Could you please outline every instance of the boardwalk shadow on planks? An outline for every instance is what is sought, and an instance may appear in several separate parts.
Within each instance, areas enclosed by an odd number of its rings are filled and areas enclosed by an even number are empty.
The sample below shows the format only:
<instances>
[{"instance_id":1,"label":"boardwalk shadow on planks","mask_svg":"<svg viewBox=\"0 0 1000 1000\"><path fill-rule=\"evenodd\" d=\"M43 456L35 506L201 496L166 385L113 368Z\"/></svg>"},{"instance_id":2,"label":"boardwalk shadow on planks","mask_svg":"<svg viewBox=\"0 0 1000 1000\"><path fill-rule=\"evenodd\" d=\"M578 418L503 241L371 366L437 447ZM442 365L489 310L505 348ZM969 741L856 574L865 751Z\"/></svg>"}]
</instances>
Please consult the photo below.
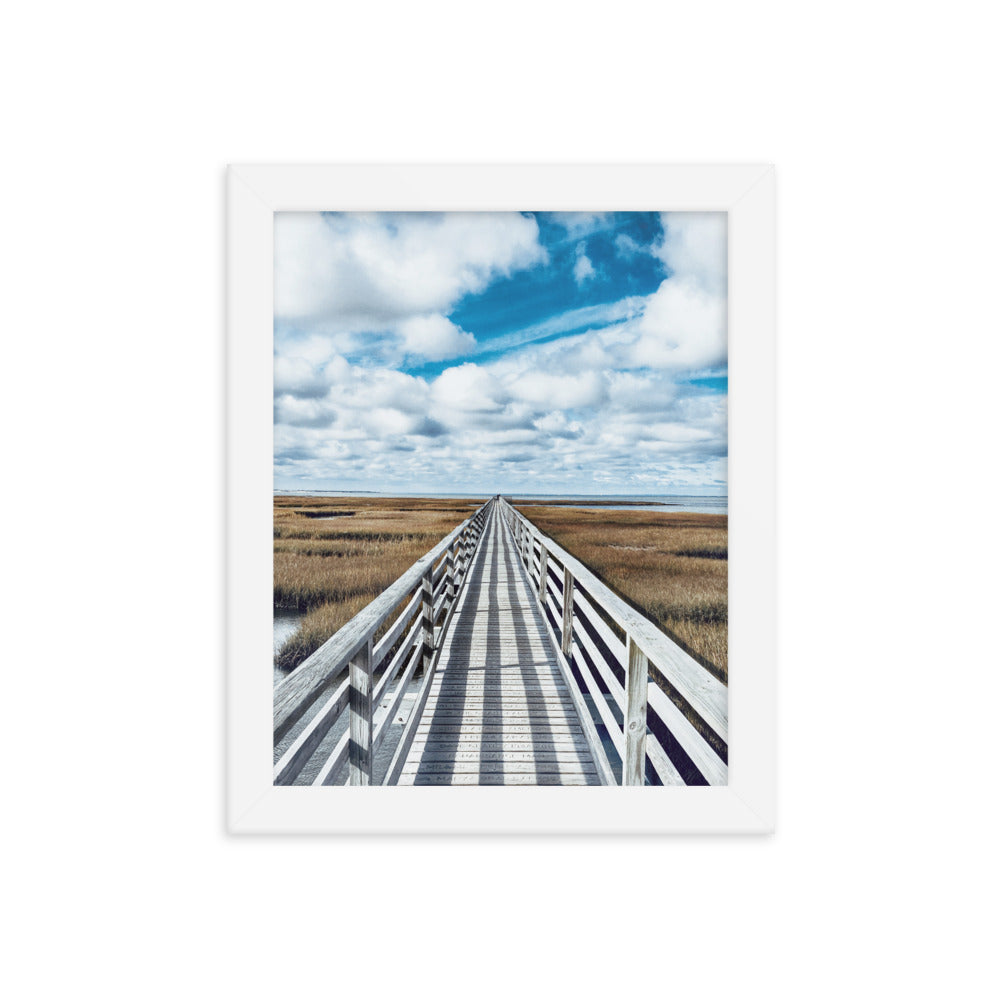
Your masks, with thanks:
<instances>
[{"instance_id":1,"label":"boardwalk shadow on planks","mask_svg":"<svg viewBox=\"0 0 1000 1000\"><path fill-rule=\"evenodd\" d=\"M561 673L533 593L503 522L494 512L444 642L428 701L400 779L401 784L450 785L531 784L598 784L596 768Z\"/></svg>"}]
</instances>

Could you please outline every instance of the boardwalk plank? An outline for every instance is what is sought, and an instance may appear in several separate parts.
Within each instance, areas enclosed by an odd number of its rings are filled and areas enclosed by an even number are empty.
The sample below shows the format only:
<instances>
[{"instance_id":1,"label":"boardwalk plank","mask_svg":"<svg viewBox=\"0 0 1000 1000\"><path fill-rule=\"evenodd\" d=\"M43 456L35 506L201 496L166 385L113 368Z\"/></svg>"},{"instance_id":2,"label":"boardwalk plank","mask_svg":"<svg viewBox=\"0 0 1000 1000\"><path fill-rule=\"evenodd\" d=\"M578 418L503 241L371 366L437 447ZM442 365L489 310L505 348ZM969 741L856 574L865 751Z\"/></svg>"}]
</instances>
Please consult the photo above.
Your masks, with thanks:
<instances>
[{"instance_id":1,"label":"boardwalk plank","mask_svg":"<svg viewBox=\"0 0 1000 1000\"><path fill-rule=\"evenodd\" d=\"M567 774L590 773L596 774L596 766L592 763L582 763L578 761L557 762L549 761L495 761L491 760L479 761L450 760L446 761L430 761L422 760L418 763L405 764L403 774L487 774L491 773L514 774Z\"/></svg>"},{"instance_id":2,"label":"boardwalk plank","mask_svg":"<svg viewBox=\"0 0 1000 1000\"><path fill-rule=\"evenodd\" d=\"M403 774L397 782L401 785L596 785L600 783L596 774L473 774Z\"/></svg>"}]
</instances>

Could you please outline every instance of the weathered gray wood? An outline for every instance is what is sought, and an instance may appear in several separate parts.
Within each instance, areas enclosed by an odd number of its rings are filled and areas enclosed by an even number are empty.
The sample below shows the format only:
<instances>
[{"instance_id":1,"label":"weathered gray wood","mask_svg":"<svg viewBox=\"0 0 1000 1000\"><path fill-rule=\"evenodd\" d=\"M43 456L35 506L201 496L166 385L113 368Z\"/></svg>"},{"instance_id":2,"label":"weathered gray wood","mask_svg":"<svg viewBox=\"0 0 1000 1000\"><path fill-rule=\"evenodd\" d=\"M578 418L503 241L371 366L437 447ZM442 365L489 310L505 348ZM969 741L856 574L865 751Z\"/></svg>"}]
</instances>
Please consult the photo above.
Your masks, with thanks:
<instances>
[{"instance_id":1,"label":"weathered gray wood","mask_svg":"<svg viewBox=\"0 0 1000 1000\"><path fill-rule=\"evenodd\" d=\"M422 583L422 613L424 649L423 654L423 670L428 671L433 656L435 644L434 623L436 616L433 605L433 599L431 579L429 573L424 576Z\"/></svg>"},{"instance_id":2,"label":"weathered gray wood","mask_svg":"<svg viewBox=\"0 0 1000 1000\"><path fill-rule=\"evenodd\" d=\"M585 649L618 706L625 706L625 691L584 626L576 630L576 642ZM656 739L647 733L646 752L657 774L664 785L684 785L683 778ZM593 622L600 636L614 653L616 644L624 651L625 645L619 642L605 623L599 617L581 593L577 591L575 595L575 606L578 612L586 616L588 622ZM711 753L711 749L684 718L685 725L695 737L697 751ZM617 725L612 729L602 713L602 717L613 738L619 737L624 741L624 732ZM649 685L650 700L655 692L662 695L659 689ZM624 742L620 746L616 741L616 748L624 759ZM602 702L597 702L599 711ZM581 664L579 656L576 663ZM715 784L724 782L711 781Z\"/></svg>"},{"instance_id":3,"label":"weathered gray wood","mask_svg":"<svg viewBox=\"0 0 1000 1000\"><path fill-rule=\"evenodd\" d=\"M554 691L566 690L566 686L560 675L556 673L543 679L526 682L515 679L505 679L498 681L472 676L466 678L450 680L435 687L437 691L443 694L462 694L473 697L482 697L484 692L493 697L506 697L514 695L547 695Z\"/></svg>"},{"instance_id":4,"label":"weathered gray wood","mask_svg":"<svg viewBox=\"0 0 1000 1000\"><path fill-rule=\"evenodd\" d=\"M538 583L536 593L540 604L544 604L544 599L547 591L548 557L548 550L542 542Z\"/></svg>"},{"instance_id":5,"label":"weathered gray wood","mask_svg":"<svg viewBox=\"0 0 1000 1000\"><path fill-rule=\"evenodd\" d=\"M708 783L712 785L725 785L728 781L727 767L684 714L655 684L650 683L648 698L650 708L657 714ZM611 630L583 594L577 589L574 594L575 607L594 627L621 670L625 672L625 645ZM625 705L625 690L614 675L584 627L576 630L576 638L591 656L619 706ZM664 784L684 784L679 773L659 744L647 734L646 753Z\"/></svg>"},{"instance_id":6,"label":"weathered gray wood","mask_svg":"<svg viewBox=\"0 0 1000 1000\"><path fill-rule=\"evenodd\" d=\"M349 678L345 678L335 691L273 767L273 783L277 785L291 784L298 775L336 721L348 702L350 687Z\"/></svg>"},{"instance_id":7,"label":"weathered gray wood","mask_svg":"<svg viewBox=\"0 0 1000 1000\"><path fill-rule=\"evenodd\" d=\"M647 733L646 746L646 753L656 773L664 785L676 786L685 784L683 778L654 735Z\"/></svg>"},{"instance_id":8,"label":"weathered gray wood","mask_svg":"<svg viewBox=\"0 0 1000 1000\"><path fill-rule=\"evenodd\" d=\"M628 660L625 689L626 698L624 718L625 748L622 783L626 785L643 785L645 781L646 735L647 722L646 717L648 678L648 662L645 655L630 637L628 643Z\"/></svg>"},{"instance_id":9,"label":"weathered gray wood","mask_svg":"<svg viewBox=\"0 0 1000 1000\"><path fill-rule=\"evenodd\" d=\"M467 707L472 706L477 709L488 708L514 708L523 707L543 711L554 702L558 704L566 694L568 689L564 686L554 686L526 691L510 689L503 693L489 689L480 688L467 690L441 690L432 692L427 707L450 705L460 701Z\"/></svg>"},{"instance_id":10,"label":"weathered gray wood","mask_svg":"<svg viewBox=\"0 0 1000 1000\"><path fill-rule=\"evenodd\" d=\"M616 720L587 663L579 652L579 644L574 641L575 651L575 663L601 719L614 745L620 756L624 757L625 744L623 731Z\"/></svg>"},{"instance_id":11,"label":"weathered gray wood","mask_svg":"<svg viewBox=\"0 0 1000 1000\"><path fill-rule=\"evenodd\" d=\"M533 590L537 594L539 580L541 579L540 574L540 557L536 557L532 555L528 572L529 579Z\"/></svg>"},{"instance_id":12,"label":"weathered gray wood","mask_svg":"<svg viewBox=\"0 0 1000 1000\"><path fill-rule=\"evenodd\" d=\"M429 668L425 674L416 700L412 708L382 784L389 785L397 783L411 746L415 734L422 717L424 707L434 676L435 659L432 657Z\"/></svg>"},{"instance_id":13,"label":"weathered gray wood","mask_svg":"<svg viewBox=\"0 0 1000 1000\"><path fill-rule=\"evenodd\" d=\"M378 642L373 649L373 663L377 665L382 662L386 654L416 614L421 598L421 594L418 589L414 593L406 607L383 637Z\"/></svg>"},{"instance_id":14,"label":"weathered gray wood","mask_svg":"<svg viewBox=\"0 0 1000 1000\"><path fill-rule=\"evenodd\" d=\"M588 755L582 758L579 753L571 748L562 750L543 750L527 745L527 749L518 751L508 750L492 750L479 749L464 751L455 751L447 748L443 749L428 748L421 756L421 763L435 763L460 762L468 764L491 763L489 764L526 763L530 764L537 762L567 765L577 763L586 763L586 770L595 771L594 766Z\"/></svg>"},{"instance_id":15,"label":"weathered gray wood","mask_svg":"<svg viewBox=\"0 0 1000 1000\"><path fill-rule=\"evenodd\" d=\"M509 722L470 722L462 720L454 722L439 722L434 724L433 728L428 724L419 725L420 731L426 734L447 736L457 733L474 733L517 734L523 736L534 736L538 731L534 725ZM575 725L564 722L548 726L545 731L546 737L568 733L583 733L583 724ZM613 780L608 784L614 784Z\"/></svg>"},{"instance_id":16,"label":"weathered gray wood","mask_svg":"<svg viewBox=\"0 0 1000 1000\"><path fill-rule=\"evenodd\" d=\"M436 748L449 748L452 752L471 751L533 751L564 750L577 753L589 754L589 748L581 734L564 733L548 734L543 738L538 736L510 734L506 736L489 737L484 741L481 734L460 733L451 736L418 731L413 740L413 747L423 746L426 751L432 751Z\"/></svg>"},{"instance_id":17,"label":"weathered gray wood","mask_svg":"<svg viewBox=\"0 0 1000 1000\"><path fill-rule=\"evenodd\" d=\"M577 712L537 606L537 588L523 561L531 538L527 530L516 540L509 526L495 514L489 517L453 619L442 640L433 689L429 691L409 754L398 780L452 772L456 781L466 776L506 777L505 752L520 754L507 762L524 766L524 776L560 777L577 774L582 767L597 780L597 766ZM470 599L472 581L476 581L475 597Z\"/></svg>"},{"instance_id":18,"label":"weathered gray wood","mask_svg":"<svg viewBox=\"0 0 1000 1000\"><path fill-rule=\"evenodd\" d=\"M423 632L423 621L418 617L414 621L406 638L397 650L382 676L375 687L373 695L373 703L378 704L382 699L386 690L393 680L412 649L416 645Z\"/></svg>"},{"instance_id":19,"label":"weathered gray wood","mask_svg":"<svg viewBox=\"0 0 1000 1000\"><path fill-rule=\"evenodd\" d=\"M575 637L578 645L582 647L595 665L602 680L609 690L618 706L625 706L625 696L624 687L612 670L585 627L580 626L576 631ZM581 602L581 596L578 592L575 596L576 606Z\"/></svg>"},{"instance_id":20,"label":"weathered gray wood","mask_svg":"<svg viewBox=\"0 0 1000 1000\"><path fill-rule=\"evenodd\" d=\"M615 663L624 676L626 665L626 650L624 642L617 637L588 599L578 588L575 594L575 605L576 613L592 626L600 638L607 646Z\"/></svg>"},{"instance_id":21,"label":"weathered gray wood","mask_svg":"<svg viewBox=\"0 0 1000 1000\"><path fill-rule=\"evenodd\" d=\"M682 696L723 741L727 740L728 698L727 688L671 640L653 623L632 608L600 581L587 567L552 540L539 532L540 540L550 549L550 559L555 554L563 565L595 599L599 599L602 606L614 621L623 628ZM514 511L515 518L524 518L519 512Z\"/></svg>"},{"instance_id":22,"label":"weathered gray wood","mask_svg":"<svg viewBox=\"0 0 1000 1000\"><path fill-rule=\"evenodd\" d=\"M425 724L423 718L424 708L435 680L435 668L442 646L439 644L430 661L429 667L425 672L417 697L411 709L393 756L383 780L383 784L388 785L399 783L399 778L415 738L418 732L418 728ZM450 606L443 630L447 631L460 600ZM473 560L482 552L477 543ZM492 506L488 503L477 516L486 517L482 512ZM462 591L465 591L467 580L462 581Z\"/></svg>"},{"instance_id":23,"label":"weathered gray wood","mask_svg":"<svg viewBox=\"0 0 1000 1000\"><path fill-rule=\"evenodd\" d=\"M544 731L550 726L575 723L575 714L572 709L567 711L545 710L537 710L527 707L514 707L506 705L495 707L448 707L448 703L439 703L434 708L432 725L448 722L499 723L509 722L535 726L536 730Z\"/></svg>"},{"instance_id":24,"label":"weathered gray wood","mask_svg":"<svg viewBox=\"0 0 1000 1000\"><path fill-rule=\"evenodd\" d=\"M344 733L330 756L317 774L312 783L315 786L330 785L336 783L338 774L348 756L350 744L350 732L348 728Z\"/></svg>"},{"instance_id":25,"label":"weathered gray wood","mask_svg":"<svg viewBox=\"0 0 1000 1000\"><path fill-rule=\"evenodd\" d=\"M576 642L583 646L608 688L617 705L625 706L625 691L585 627L579 627L576 632ZM657 774L664 785L684 785L683 778L655 738L647 733L646 752ZM625 646L617 640L605 623L599 618L581 593L577 592L575 596L575 606L582 616L586 610L587 621L595 621L597 630L614 654L616 644L624 651ZM681 714L681 719L694 738L692 747L697 754L712 753L711 749ZM651 684L649 690L651 700L653 692L663 694ZM625 735L618 726L611 733ZM624 757L623 746L616 745L620 755ZM674 727L667 723L673 733ZM726 782L710 781L717 784Z\"/></svg>"},{"instance_id":26,"label":"weathered gray wood","mask_svg":"<svg viewBox=\"0 0 1000 1000\"><path fill-rule=\"evenodd\" d=\"M370 636L362 649L351 659L349 667L350 693L350 718L349 779L351 785L370 785L372 766L372 694L373 688L372 641Z\"/></svg>"},{"instance_id":27,"label":"weathered gray wood","mask_svg":"<svg viewBox=\"0 0 1000 1000\"><path fill-rule=\"evenodd\" d=\"M450 544L469 529L470 521L461 524L405 572L389 587L293 671L275 688L273 700L273 738L276 746L302 717L325 686L342 671L375 631L418 584L427 570Z\"/></svg>"},{"instance_id":28,"label":"weathered gray wood","mask_svg":"<svg viewBox=\"0 0 1000 1000\"><path fill-rule=\"evenodd\" d=\"M434 761L422 760L418 763L408 763L403 770L404 774L425 774L439 773L460 774L493 773L518 774L535 774L544 773L553 774L590 773L596 775L596 770L592 762L582 763L576 760L562 761L520 761L490 760L470 761L466 760Z\"/></svg>"},{"instance_id":29,"label":"weathered gray wood","mask_svg":"<svg viewBox=\"0 0 1000 1000\"><path fill-rule=\"evenodd\" d=\"M573 576L567 566L564 570L564 580L562 597L563 615L563 621L561 642L562 654L569 659L572 647L573 621Z\"/></svg>"},{"instance_id":30,"label":"weathered gray wood","mask_svg":"<svg viewBox=\"0 0 1000 1000\"><path fill-rule=\"evenodd\" d=\"M451 549L449 549L446 556L447 572L447 600L449 604L453 603L456 593L456 571L454 557Z\"/></svg>"},{"instance_id":31,"label":"weathered gray wood","mask_svg":"<svg viewBox=\"0 0 1000 1000\"><path fill-rule=\"evenodd\" d=\"M597 775L591 774L488 774L470 773L468 774L409 774L401 776L398 784L403 785L535 785L597 785L601 783Z\"/></svg>"},{"instance_id":32,"label":"weathered gray wood","mask_svg":"<svg viewBox=\"0 0 1000 1000\"><path fill-rule=\"evenodd\" d=\"M455 703L457 698L461 699L466 709L473 708L478 711L485 709L493 710L512 709L535 710L543 714L551 704L567 693L568 689L564 686L546 689L527 694L516 692L502 696L491 693L485 695L481 692L469 694L464 692L432 692L427 705L428 709L439 706L444 707Z\"/></svg>"},{"instance_id":33,"label":"weathered gray wood","mask_svg":"<svg viewBox=\"0 0 1000 1000\"><path fill-rule=\"evenodd\" d=\"M616 783L613 771L583 697L572 674L568 661L562 653L556 636L547 615L543 612L541 616L545 631L556 653L556 660L559 670L568 689L570 698L580 720L579 729L586 741L596 765L600 784L609 785ZM515 733L517 729L509 729L500 731Z\"/></svg>"},{"instance_id":34,"label":"weathered gray wood","mask_svg":"<svg viewBox=\"0 0 1000 1000\"><path fill-rule=\"evenodd\" d=\"M648 701L650 706L688 755L698 770L710 785L726 785L728 781L728 768L676 705L667 696L656 684L650 683L648 693Z\"/></svg>"},{"instance_id":35,"label":"weathered gray wood","mask_svg":"<svg viewBox=\"0 0 1000 1000\"><path fill-rule=\"evenodd\" d=\"M414 648L406 667L389 704L384 708L380 708L374 720L374 731L372 753L376 752L383 741L394 716L405 695L409 683L414 674L422 652L419 648Z\"/></svg>"},{"instance_id":36,"label":"weathered gray wood","mask_svg":"<svg viewBox=\"0 0 1000 1000\"><path fill-rule=\"evenodd\" d=\"M628 656L625 644L618 639L578 586L571 601L564 583L569 576L586 589L593 599L631 639L638 652L657 668L707 726L725 742L728 737L728 689L650 622L614 594L581 563L537 529L505 501L500 501L501 516L515 524L523 523L536 534L545 561L562 566L564 577L563 593L538 591L542 606L548 605L564 624L563 637L573 629L564 627L577 614L582 614L598 634L618 667L628 674ZM657 686L647 684L649 705L675 737L703 776L710 784L726 784L727 766L681 711ZM581 623L575 633L613 694L625 693ZM651 737L647 739L643 729L647 755L661 779L667 784L678 780L679 774L657 741ZM627 707L623 696L618 705L625 714ZM545 579L540 558L539 579Z\"/></svg>"},{"instance_id":37,"label":"weathered gray wood","mask_svg":"<svg viewBox=\"0 0 1000 1000\"><path fill-rule=\"evenodd\" d=\"M437 599L432 608L431 622L436 622L440 614L441 610L445 608L447 599L446 595L442 594L439 599ZM436 639L433 639L431 643L431 649L433 650L437 644Z\"/></svg>"}]
</instances>

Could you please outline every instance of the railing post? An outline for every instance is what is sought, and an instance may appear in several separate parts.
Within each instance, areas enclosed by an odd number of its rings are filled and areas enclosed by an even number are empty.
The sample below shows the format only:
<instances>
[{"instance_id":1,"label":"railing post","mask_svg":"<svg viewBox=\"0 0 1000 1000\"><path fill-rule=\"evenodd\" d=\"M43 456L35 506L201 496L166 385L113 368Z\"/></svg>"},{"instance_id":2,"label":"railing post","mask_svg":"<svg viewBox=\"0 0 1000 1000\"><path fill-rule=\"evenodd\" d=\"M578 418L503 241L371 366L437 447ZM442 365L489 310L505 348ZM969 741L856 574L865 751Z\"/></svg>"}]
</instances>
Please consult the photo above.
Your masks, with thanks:
<instances>
[{"instance_id":1,"label":"railing post","mask_svg":"<svg viewBox=\"0 0 1000 1000\"><path fill-rule=\"evenodd\" d=\"M568 567L564 567L563 606L562 651L568 662L571 656L572 646L573 591L574 582L572 575Z\"/></svg>"},{"instance_id":2,"label":"railing post","mask_svg":"<svg viewBox=\"0 0 1000 1000\"><path fill-rule=\"evenodd\" d=\"M370 635L364 646L349 663L349 709L350 713L349 722L350 731L349 744L349 781L351 785L367 785L371 784L372 764L371 744L372 740L372 706L373 672L372 657L373 641Z\"/></svg>"},{"instance_id":3,"label":"railing post","mask_svg":"<svg viewBox=\"0 0 1000 1000\"><path fill-rule=\"evenodd\" d=\"M622 785L643 785L645 780L648 674L648 658L636 644L632 637L628 636L627 644L628 650L625 689L624 733L625 737L625 751L622 780Z\"/></svg>"},{"instance_id":4,"label":"railing post","mask_svg":"<svg viewBox=\"0 0 1000 1000\"><path fill-rule=\"evenodd\" d=\"M434 649L433 592L432 585L432 568L429 566L422 580L422 614L423 644L422 669L425 676L429 669L432 661Z\"/></svg>"},{"instance_id":5,"label":"railing post","mask_svg":"<svg viewBox=\"0 0 1000 1000\"><path fill-rule=\"evenodd\" d=\"M456 583L455 560L453 555L453 551L450 547L446 554L446 576L447 580L446 587L446 603L449 608L453 604L456 592Z\"/></svg>"},{"instance_id":6,"label":"railing post","mask_svg":"<svg viewBox=\"0 0 1000 1000\"><path fill-rule=\"evenodd\" d=\"M540 569L537 594L540 603L544 612L546 603L547 591L547 572L548 550L542 542L540 557Z\"/></svg>"}]
</instances>

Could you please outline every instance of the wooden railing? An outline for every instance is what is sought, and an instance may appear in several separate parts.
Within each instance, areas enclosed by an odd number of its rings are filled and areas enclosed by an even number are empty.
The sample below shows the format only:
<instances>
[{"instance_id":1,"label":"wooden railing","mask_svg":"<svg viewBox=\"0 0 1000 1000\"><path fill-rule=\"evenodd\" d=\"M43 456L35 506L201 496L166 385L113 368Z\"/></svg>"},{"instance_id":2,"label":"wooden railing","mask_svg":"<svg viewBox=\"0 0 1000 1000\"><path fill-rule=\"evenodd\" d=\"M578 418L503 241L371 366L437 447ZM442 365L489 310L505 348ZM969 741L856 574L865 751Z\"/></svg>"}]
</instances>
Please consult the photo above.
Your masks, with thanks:
<instances>
[{"instance_id":1,"label":"wooden railing","mask_svg":"<svg viewBox=\"0 0 1000 1000\"><path fill-rule=\"evenodd\" d=\"M425 673L431 668L438 646L437 639L451 614L494 501L489 501L435 546L275 687L272 733L276 750L295 734L274 765L273 782L279 785L293 784L347 708L349 712L349 724L313 779L313 785L334 784L347 762L351 785L366 785L372 782L373 761L419 665ZM405 756L423 708L420 697L411 708L403 734L385 779L390 780ZM388 703L375 714L372 709L384 699L399 677ZM375 640L376 634L387 624L388 628Z\"/></svg>"},{"instance_id":2,"label":"wooden railing","mask_svg":"<svg viewBox=\"0 0 1000 1000\"><path fill-rule=\"evenodd\" d=\"M616 595L579 561L543 533L504 499L499 499L499 510L530 578L603 782L642 785L656 778L664 784L728 784L728 689L649 620ZM601 731L605 731L614 751L609 757Z\"/></svg>"}]
</instances>

